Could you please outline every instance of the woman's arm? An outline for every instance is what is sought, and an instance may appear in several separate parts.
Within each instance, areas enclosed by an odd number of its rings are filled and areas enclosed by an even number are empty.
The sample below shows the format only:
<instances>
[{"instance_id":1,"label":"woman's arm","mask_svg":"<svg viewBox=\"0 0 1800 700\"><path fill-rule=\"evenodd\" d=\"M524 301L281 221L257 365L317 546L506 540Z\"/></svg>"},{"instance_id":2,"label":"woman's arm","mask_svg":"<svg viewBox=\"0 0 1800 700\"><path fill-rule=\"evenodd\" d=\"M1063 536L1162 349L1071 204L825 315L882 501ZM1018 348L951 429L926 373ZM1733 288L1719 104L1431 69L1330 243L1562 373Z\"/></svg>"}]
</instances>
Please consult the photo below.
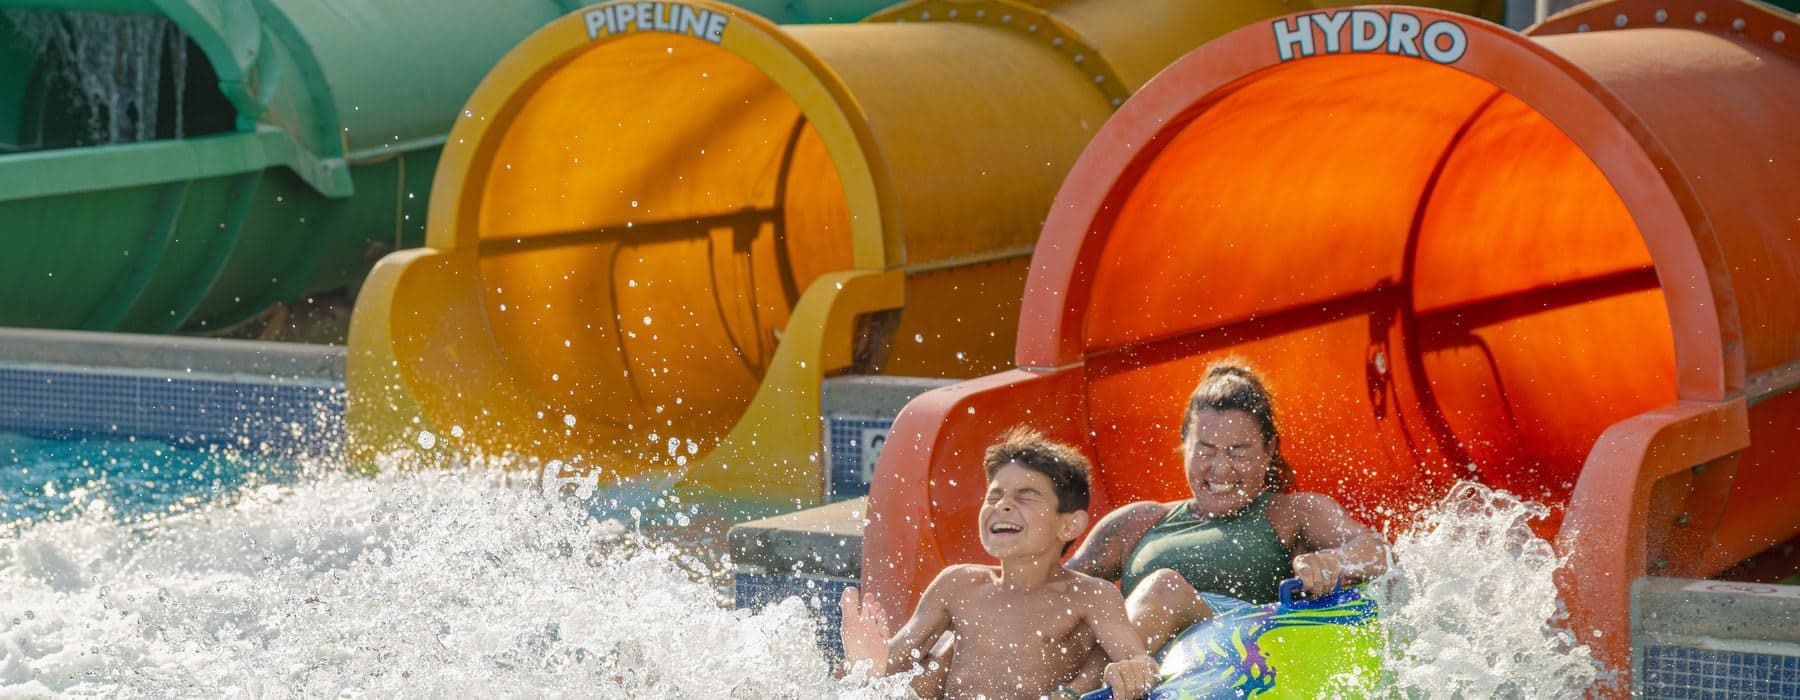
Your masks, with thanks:
<instances>
[{"instance_id":1,"label":"woman's arm","mask_svg":"<svg viewBox=\"0 0 1800 700\"><path fill-rule=\"evenodd\" d=\"M1106 580L1116 582L1121 580L1126 560L1142 538L1168 511L1168 505L1151 501L1143 501L1126 505L1109 513L1096 524L1065 566L1075 571Z\"/></svg>"},{"instance_id":2,"label":"woman's arm","mask_svg":"<svg viewBox=\"0 0 1800 700\"><path fill-rule=\"evenodd\" d=\"M1291 521L1288 531L1295 533L1289 551L1302 551L1293 560L1293 569L1309 594L1318 595L1330 592L1340 580L1348 582L1369 580L1386 572L1390 555L1388 543L1379 533L1350 516L1336 500L1322 494L1300 493L1289 496L1288 507L1283 509L1283 518Z\"/></svg>"}]
</instances>

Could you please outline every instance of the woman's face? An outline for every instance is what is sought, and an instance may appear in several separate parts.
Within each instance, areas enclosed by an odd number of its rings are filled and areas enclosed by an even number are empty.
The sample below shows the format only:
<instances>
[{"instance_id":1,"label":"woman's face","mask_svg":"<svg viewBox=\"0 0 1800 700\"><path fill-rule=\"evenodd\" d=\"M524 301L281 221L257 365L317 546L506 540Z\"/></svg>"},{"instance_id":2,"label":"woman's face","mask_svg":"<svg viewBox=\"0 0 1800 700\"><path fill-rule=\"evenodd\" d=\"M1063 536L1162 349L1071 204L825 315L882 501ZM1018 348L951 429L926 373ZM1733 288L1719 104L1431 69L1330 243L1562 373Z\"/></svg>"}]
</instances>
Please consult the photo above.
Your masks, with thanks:
<instances>
[{"instance_id":1,"label":"woman's face","mask_svg":"<svg viewBox=\"0 0 1800 700\"><path fill-rule=\"evenodd\" d=\"M1193 493L1196 513L1210 518L1235 513L1245 508L1266 489L1266 475L1272 454L1262 437L1260 426L1254 417L1244 411L1204 409L1195 414L1186 446L1186 474Z\"/></svg>"}]
</instances>

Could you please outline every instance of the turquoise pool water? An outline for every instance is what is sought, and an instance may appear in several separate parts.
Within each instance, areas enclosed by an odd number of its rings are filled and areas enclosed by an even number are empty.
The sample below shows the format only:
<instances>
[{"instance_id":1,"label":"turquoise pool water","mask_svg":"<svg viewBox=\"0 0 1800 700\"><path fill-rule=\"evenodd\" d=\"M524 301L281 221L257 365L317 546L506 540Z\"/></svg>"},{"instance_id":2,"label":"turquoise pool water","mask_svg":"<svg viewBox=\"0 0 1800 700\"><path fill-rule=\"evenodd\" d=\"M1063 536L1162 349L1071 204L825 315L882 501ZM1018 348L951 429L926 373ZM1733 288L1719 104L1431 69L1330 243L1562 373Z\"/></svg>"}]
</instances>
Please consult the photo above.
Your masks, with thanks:
<instances>
[{"instance_id":1,"label":"turquoise pool water","mask_svg":"<svg viewBox=\"0 0 1800 700\"><path fill-rule=\"evenodd\" d=\"M250 457L224 447L182 448L148 439L95 438L72 441L51 440L0 432L0 525L68 516L95 499L106 501L118 518L135 519L167 515L200 506L255 484L292 483L303 472L300 463L269 457Z\"/></svg>"},{"instance_id":2,"label":"turquoise pool water","mask_svg":"<svg viewBox=\"0 0 1800 700\"><path fill-rule=\"evenodd\" d=\"M309 697L345 695L391 697L702 697L728 691L753 697L900 697L898 681L839 680L813 641L815 618L795 600L752 613L729 607L730 565L718 550L730 515L669 493L627 503L600 493L572 500L523 469L392 469L373 475L334 464L297 464L242 456L227 450L186 450L139 440L48 441L10 435L0 438L6 517L0 532L0 697Z\"/></svg>"}]
</instances>

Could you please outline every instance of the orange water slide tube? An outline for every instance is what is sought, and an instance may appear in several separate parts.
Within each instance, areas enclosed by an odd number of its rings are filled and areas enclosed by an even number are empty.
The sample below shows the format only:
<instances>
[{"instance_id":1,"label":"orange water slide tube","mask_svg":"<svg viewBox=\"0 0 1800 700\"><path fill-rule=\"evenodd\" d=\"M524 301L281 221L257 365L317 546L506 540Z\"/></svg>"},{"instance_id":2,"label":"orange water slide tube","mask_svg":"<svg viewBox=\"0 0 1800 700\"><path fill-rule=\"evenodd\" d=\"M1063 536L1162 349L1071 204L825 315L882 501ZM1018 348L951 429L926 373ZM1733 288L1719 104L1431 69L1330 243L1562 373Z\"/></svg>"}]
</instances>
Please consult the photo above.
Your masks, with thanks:
<instances>
[{"instance_id":1,"label":"orange water slide tube","mask_svg":"<svg viewBox=\"0 0 1800 700\"><path fill-rule=\"evenodd\" d=\"M1185 498L1176 430L1184 400L1211 359L1237 354L1266 372L1300 488L1334 495L1358 516L1391 532L1459 479L1474 479L1554 506L1542 530L1569 560L1563 587L1576 633L1614 668L1626 668L1628 586L1644 574L1707 577L1800 534L1800 199L1792 191L1800 176L1800 22L1756 2L1591 2L1521 34L1465 16L1389 7L1297 14L1243 28L1190 53L1150 82L1092 139L1059 193L1033 258L1021 314L1015 369L922 395L903 411L876 472L863 567L866 586L903 611L944 564L984 559L975 536L982 448L1004 427L1026 421L1083 447L1095 461L1096 506L1101 512L1132 500Z\"/></svg>"},{"instance_id":2,"label":"orange water slide tube","mask_svg":"<svg viewBox=\"0 0 1800 700\"><path fill-rule=\"evenodd\" d=\"M433 455L476 453L561 461L568 476L686 483L735 497L804 504L822 499L820 381L834 372L968 378L1008 367L1028 260L1053 195L1081 148L1120 103L1161 68L1212 36L1292 10L1286 0L915 0L853 25L779 26L726 4L706 2L608 2L565 16L525 40L489 73L456 120L433 186L425 247L394 254L377 265L357 303L350 340L348 424L357 457L420 443ZM1499 5L1488 0L1443 3L1471 11Z\"/></svg>"}]
</instances>

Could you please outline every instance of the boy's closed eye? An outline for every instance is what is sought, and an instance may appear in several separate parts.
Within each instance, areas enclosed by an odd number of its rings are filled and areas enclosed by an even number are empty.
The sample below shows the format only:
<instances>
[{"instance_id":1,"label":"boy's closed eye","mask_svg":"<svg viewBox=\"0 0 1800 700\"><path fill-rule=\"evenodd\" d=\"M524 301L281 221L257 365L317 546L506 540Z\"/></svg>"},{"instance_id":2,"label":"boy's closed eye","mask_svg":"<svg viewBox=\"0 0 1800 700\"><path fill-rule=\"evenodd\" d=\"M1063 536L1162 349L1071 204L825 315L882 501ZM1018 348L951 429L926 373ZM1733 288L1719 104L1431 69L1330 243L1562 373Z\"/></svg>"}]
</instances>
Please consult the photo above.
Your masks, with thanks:
<instances>
[{"instance_id":1,"label":"boy's closed eye","mask_svg":"<svg viewBox=\"0 0 1800 700\"><path fill-rule=\"evenodd\" d=\"M1039 502L1044 498L1044 494L1036 489L1027 488L1016 491L1012 494L1014 502L1025 504L1031 504ZM997 504L1005 497L1006 493L997 489L988 492L986 499L987 504Z\"/></svg>"}]
</instances>

